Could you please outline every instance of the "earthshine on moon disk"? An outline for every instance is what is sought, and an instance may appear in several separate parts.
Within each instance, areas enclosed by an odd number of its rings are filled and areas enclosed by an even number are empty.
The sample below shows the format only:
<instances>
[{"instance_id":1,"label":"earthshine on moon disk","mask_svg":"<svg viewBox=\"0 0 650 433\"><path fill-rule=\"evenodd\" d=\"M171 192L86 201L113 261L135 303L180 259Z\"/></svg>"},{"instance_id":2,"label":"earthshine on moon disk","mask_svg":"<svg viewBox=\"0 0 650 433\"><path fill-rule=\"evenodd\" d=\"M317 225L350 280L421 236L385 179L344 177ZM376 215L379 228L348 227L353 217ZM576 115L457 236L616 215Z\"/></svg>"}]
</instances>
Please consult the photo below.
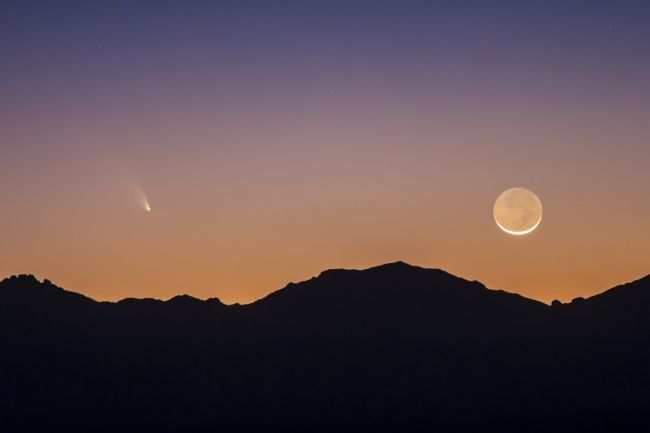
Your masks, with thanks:
<instances>
[{"instance_id":1,"label":"earthshine on moon disk","mask_svg":"<svg viewBox=\"0 0 650 433\"><path fill-rule=\"evenodd\" d=\"M541 222L542 218L542 205L540 199L531 191L527 189L517 187L505 191L499 195L494 204L494 218L496 223L500 229L509 234L519 236L528 234L535 230Z\"/></svg>"}]
</instances>

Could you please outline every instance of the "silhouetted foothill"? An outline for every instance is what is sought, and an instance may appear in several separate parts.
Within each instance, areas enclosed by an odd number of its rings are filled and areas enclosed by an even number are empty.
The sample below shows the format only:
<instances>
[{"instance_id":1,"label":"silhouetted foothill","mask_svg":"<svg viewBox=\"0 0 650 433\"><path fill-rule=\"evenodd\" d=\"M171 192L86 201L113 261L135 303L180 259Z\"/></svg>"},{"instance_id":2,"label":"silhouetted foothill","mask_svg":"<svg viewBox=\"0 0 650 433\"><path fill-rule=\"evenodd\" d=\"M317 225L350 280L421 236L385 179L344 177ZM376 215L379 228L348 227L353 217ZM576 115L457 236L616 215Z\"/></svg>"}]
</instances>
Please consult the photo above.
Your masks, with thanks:
<instances>
[{"instance_id":1,"label":"silhouetted foothill","mask_svg":"<svg viewBox=\"0 0 650 433\"><path fill-rule=\"evenodd\" d=\"M444 271L420 268L399 262L364 270L329 270L305 282L293 283L252 304L227 306L215 298L204 301L183 294L167 301L128 298L117 303L99 302L25 275L0 281L0 432L7 432L319 432L543 432L650 432L647 410L650 399L650 278L620 286L596 296L563 304L555 300L551 306L452 276Z\"/></svg>"}]
</instances>

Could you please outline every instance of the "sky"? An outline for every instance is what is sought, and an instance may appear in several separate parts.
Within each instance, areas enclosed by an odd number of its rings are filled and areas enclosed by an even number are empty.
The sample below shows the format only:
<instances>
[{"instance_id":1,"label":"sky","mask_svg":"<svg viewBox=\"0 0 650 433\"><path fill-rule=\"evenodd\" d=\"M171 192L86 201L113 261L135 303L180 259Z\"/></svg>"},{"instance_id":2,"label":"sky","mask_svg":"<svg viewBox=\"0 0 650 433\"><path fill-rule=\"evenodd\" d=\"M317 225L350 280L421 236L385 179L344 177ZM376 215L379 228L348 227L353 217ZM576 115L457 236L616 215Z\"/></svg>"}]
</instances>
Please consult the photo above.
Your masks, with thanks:
<instances>
[{"instance_id":1,"label":"sky","mask_svg":"<svg viewBox=\"0 0 650 433\"><path fill-rule=\"evenodd\" d=\"M100 300L140 297L168 298L184 292L201 298L216 297L227 303L254 301L292 281L305 280L328 268L362 268L399 260L437 269L546 302L586 297L650 273L650 55L650 3L643 1L221 1L3 1L0 11L0 276L29 273ZM491 214L496 196L514 186L532 189L543 203L544 219L536 231L524 237L511 236L498 229Z\"/></svg>"}]
</instances>

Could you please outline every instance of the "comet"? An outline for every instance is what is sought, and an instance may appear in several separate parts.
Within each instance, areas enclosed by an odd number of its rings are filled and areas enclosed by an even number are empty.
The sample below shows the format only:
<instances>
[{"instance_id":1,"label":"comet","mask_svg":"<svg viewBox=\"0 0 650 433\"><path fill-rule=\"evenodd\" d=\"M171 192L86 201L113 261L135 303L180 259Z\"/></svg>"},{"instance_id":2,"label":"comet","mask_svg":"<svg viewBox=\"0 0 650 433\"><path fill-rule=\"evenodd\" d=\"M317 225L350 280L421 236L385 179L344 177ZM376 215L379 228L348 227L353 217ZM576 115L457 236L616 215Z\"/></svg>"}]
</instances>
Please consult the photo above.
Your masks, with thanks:
<instances>
[{"instance_id":1,"label":"comet","mask_svg":"<svg viewBox=\"0 0 650 433\"><path fill-rule=\"evenodd\" d=\"M151 206L149 201L146 195L140 186L138 189L138 194L140 197L140 199L142 206L147 213L151 212Z\"/></svg>"},{"instance_id":2,"label":"comet","mask_svg":"<svg viewBox=\"0 0 650 433\"><path fill-rule=\"evenodd\" d=\"M152 207L141 181L129 164L122 162L121 167L118 167L118 172L119 180L126 193L128 194L131 205L138 209L148 213L152 212Z\"/></svg>"},{"instance_id":3,"label":"comet","mask_svg":"<svg viewBox=\"0 0 650 433\"><path fill-rule=\"evenodd\" d=\"M147 213L151 212L151 205L148 198L139 182L135 181L134 182L134 190L142 207Z\"/></svg>"}]
</instances>

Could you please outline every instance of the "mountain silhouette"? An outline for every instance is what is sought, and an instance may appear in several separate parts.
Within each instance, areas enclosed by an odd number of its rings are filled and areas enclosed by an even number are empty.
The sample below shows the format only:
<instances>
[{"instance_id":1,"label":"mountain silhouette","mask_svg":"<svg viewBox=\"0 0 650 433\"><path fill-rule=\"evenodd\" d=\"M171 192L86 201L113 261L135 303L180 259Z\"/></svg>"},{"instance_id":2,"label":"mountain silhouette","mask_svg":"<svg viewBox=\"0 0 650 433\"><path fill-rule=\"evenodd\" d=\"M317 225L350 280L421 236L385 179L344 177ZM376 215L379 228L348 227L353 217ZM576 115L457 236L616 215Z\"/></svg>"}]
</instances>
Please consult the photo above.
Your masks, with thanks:
<instances>
[{"instance_id":1,"label":"mountain silhouette","mask_svg":"<svg viewBox=\"0 0 650 433\"><path fill-rule=\"evenodd\" d=\"M118 302L98 302L27 275L8 278L0 283L0 432L327 432L336 431L369 432L427 431L438 432L641 432L650 429L650 276L589 298L548 305L435 270L396 262L364 270L328 270L309 280L287 286L249 305L225 305L217 299L200 300L183 294L167 301L128 298Z\"/></svg>"},{"instance_id":2,"label":"mountain silhouette","mask_svg":"<svg viewBox=\"0 0 650 433\"><path fill-rule=\"evenodd\" d=\"M361 271L351 270L329 270L306 282L290 285L246 307L247 314L265 322L264 332L272 331L279 327L278 332L291 333L330 333L334 336L347 335L401 338L419 336L447 338L463 336L499 334L503 335L518 334L534 326L547 307L543 304L508 292L489 290L479 282L470 282L451 275L441 270L425 269L398 262Z\"/></svg>"}]
</instances>

